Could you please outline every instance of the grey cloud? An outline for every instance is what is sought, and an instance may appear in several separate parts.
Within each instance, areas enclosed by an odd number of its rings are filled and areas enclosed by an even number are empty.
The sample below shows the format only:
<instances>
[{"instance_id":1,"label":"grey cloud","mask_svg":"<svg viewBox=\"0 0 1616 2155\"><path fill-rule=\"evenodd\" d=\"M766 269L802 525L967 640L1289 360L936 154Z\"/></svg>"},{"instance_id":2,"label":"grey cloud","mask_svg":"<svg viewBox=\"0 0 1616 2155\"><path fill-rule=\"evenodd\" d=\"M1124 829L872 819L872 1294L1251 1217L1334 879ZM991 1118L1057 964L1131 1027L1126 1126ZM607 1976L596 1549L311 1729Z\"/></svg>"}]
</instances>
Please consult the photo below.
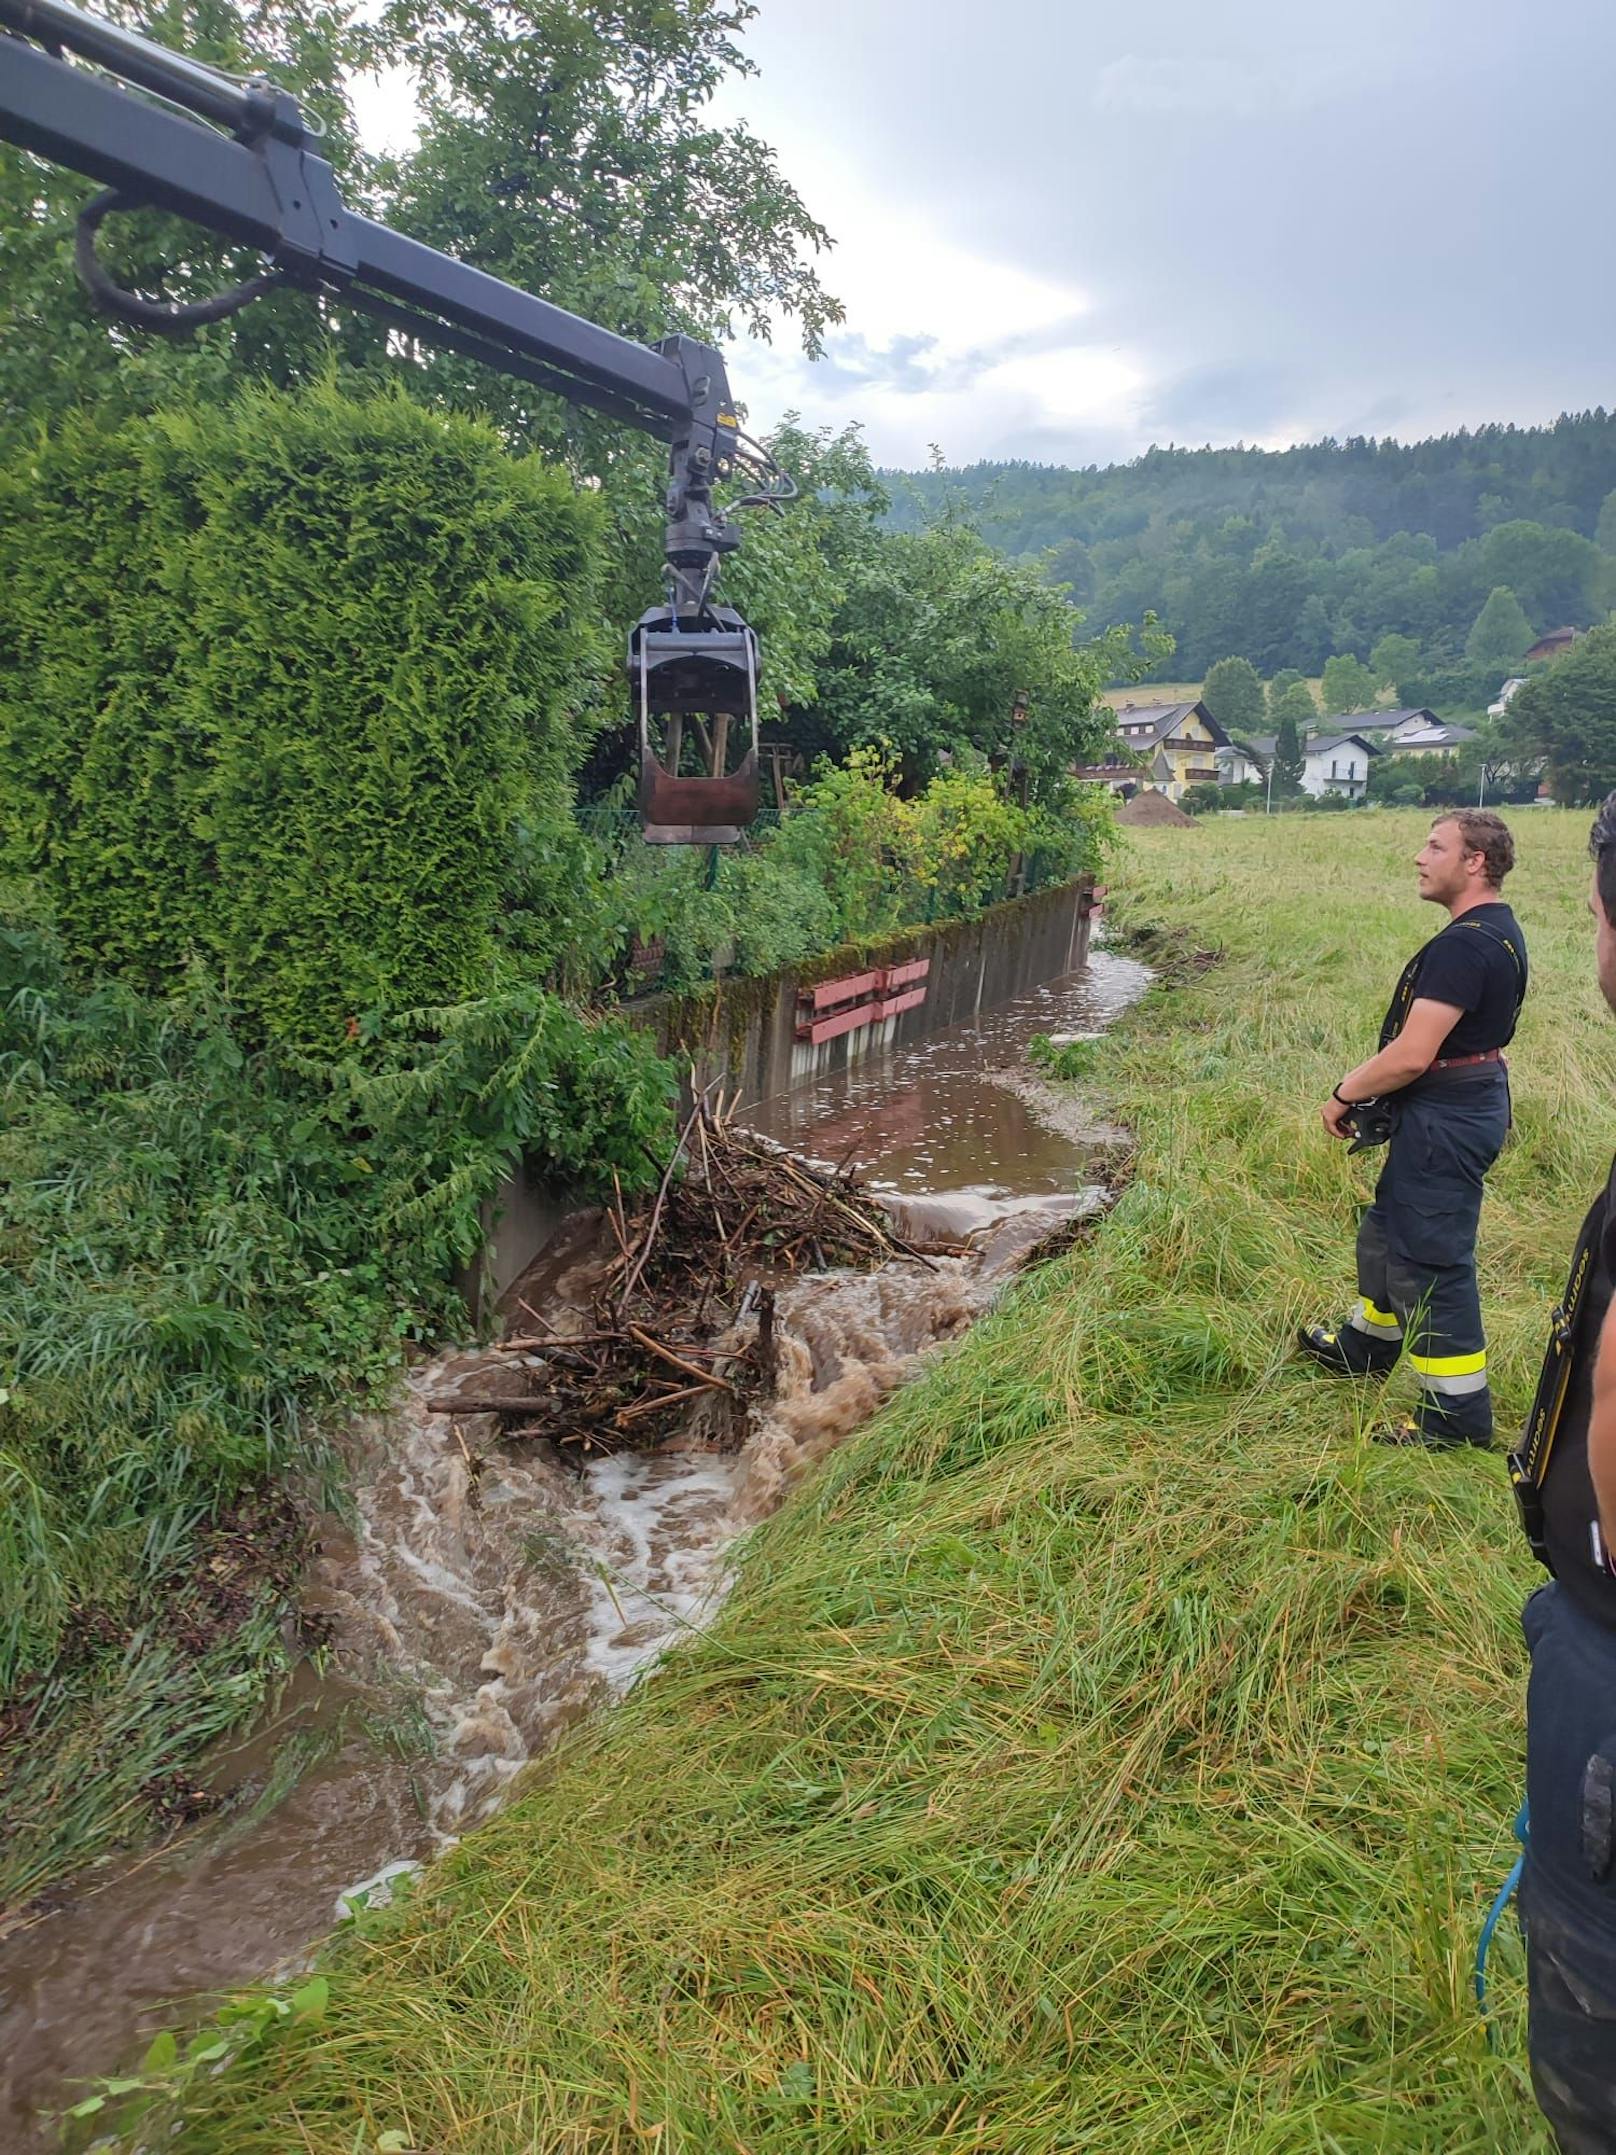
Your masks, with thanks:
<instances>
[{"instance_id":1,"label":"grey cloud","mask_svg":"<svg viewBox=\"0 0 1616 2155\"><path fill-rule=\"evenodd\" d=\"M1292 371L1260 362L1198 366L1158 384L1142 408L1141 419L1158 439L1194 445L1270 435L1297 406L1297 385Z\"/></svg>"},{"instance_id":2,"label":"grey cloud","mask_svg":"<svg viewBox=\"0 0 1616 2155\"><path fill-rule=\"evenodd\" d=\"M824 356L814 365L812 379L823 394L840 395L861 387L878 387L904 394L922 393L936 387L935 373L921 364L925 355L936 350L937 338L924 333L896 337L883 347L874 346L862 334L842 332L828 337Z\"/></svg>"},{"instance_id":3,"label":"grey cloud","mask_svg":"<svg viewBox=\"0 0 1616 2155\"><path fill-rule=\"evenodd\" d=\"M1608 122L1608 87L1616 60L1616 8L1600 0L1312 0L1219 0L1027 0L993 11L959 0L771 0L752 34L768 91L808 152L786 163L812 205L814 145L861 179L877 234L882 203L919 215L968 251L1085 292L1094 310L1044 349L1120 346L1151 380L1131 449L1171 431L1213 439L1395 428L1405 435L1493 418L1546 419L1562 408L1613 401L1616 287L1604 274L1606 206L1616 191L1616 132ZM895 384L936 389L940 356L903 338L883 362ZM949 379L978 380L1001 346L986 323L973 353L948 361ZM1021 442L1046 439L1044 421L1029 409ZM769 109L750 114L768 139Z\"/></svg>"},{"instance_id":4,"label":"grey cloud","mask_svg":"<svg viewBox=\"0 0 1616 2155\"><path fill-rule=\"evenodd\" d=\"M827 340L825 357L815 365L812 378L823 393L843 394L862 386L882 389L902 395L951 393L972 387L995 368L1011 358L1080 348L1087 325L1085 317L1077 316L1006 336L954 354L940 354L937 337L923 332L900 335L884 346L875 346L858 333L837 333Z\"/></svg>"}]
</instances>

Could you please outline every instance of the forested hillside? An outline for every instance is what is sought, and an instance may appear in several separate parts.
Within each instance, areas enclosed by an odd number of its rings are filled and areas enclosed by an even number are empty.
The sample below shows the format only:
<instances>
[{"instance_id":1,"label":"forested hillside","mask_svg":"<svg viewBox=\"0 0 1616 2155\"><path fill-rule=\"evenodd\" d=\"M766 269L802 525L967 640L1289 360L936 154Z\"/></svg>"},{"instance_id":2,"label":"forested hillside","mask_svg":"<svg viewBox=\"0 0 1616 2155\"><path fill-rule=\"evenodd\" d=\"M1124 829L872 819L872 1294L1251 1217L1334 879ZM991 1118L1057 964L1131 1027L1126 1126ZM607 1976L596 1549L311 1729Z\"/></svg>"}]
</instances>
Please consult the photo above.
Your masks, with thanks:
<instances>
[{"instance_id":1,"label":"forested hillside","mask_svg":"<svg viewBox=\"0 0 1616 2155\"><path fill-rule=\"evenodd\" d=\"M1534 634L1563 623L1588 627L1608 610L1616 539L1616 415L1600 410L1562 417L1550 428L1491 426L1414 444L1358 439L1282 450L1154 448L1130 465L1076 470L1015 462L894 476L895 519L920 523L951 499L966 507L992 541L1012 557L1045 557L1095 630L1156 612L1178 643L1164 671L1179 679L1197 678L1222 656L1245 655L1265 674L1287 666L1314 673L1337 652L1365 658L1388 633L1413 638L1428 671L1460 666L1481 609L1500 587L1514 596Z\"/></svg>"}]
</instances>

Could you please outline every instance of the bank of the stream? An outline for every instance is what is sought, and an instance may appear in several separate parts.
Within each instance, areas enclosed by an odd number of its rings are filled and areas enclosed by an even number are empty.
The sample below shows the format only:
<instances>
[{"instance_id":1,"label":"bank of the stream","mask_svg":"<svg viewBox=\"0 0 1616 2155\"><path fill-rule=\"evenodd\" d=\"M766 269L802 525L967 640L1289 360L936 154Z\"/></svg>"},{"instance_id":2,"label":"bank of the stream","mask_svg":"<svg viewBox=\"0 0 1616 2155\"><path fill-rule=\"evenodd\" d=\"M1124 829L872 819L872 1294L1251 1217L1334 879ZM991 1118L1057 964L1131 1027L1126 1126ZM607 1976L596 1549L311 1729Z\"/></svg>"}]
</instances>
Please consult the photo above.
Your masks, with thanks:
<instances>
[{"instance_id":1,"label":"bank of the stream","mask_svg":"<svg viewBox=\"0 0 1616 2155\"><path fill-rule=\"evenodd\" d=\"M1066 1237L1103 1200L1108 1171L1092 1131L1045 1091L1008 1091L1031 1041L1052 1031L1094 1037L1149 980L1142 965L1101 953L1088 967L737 1120L709 1099L684 1140L691 1172L664 1192L575 1214L503 1297L514 1338L419 1360L386 1411L349 1423L339 1437L352 1516L320 1523L302 1592L305 1627L322 1642L321 1681L303 1669L270 1718L198 1765L200 1808L223 1805L152 1849L92 1867L0 1925L0 2144L40 2146L37 2112L70 2102L84 2076L130 2069L156 2030L206 2018L208 1998L245 1983L284 1980L323 1939L355 1883L411 1869L496 1810L524 1764L717 1608L728 1579L728 1545L915 1370L924 1351L972 1323L1031 1252ZM857 1164L871 1191L788 1155L775 1140ZM717 1386L689 1386L695 1363L712 1357Z\"/></svg>"},{"instance_id":2,"label":"bank of the stream","mask_svg":"<svg viewBox=\"0 0 1616 2155\"><path fill-rule=\"evenodd\" d=\"M1250 820L1139 836L1115 882L1126 910L1225 951L1223 965L1153 996L1095 1052L1096 1081L1137 1140L1135 1179L1093 1243L1042 1269L830 1460L802 1498L756 1534L725 1614L615 1711L576 1732L524 1797L439 1866L419 1897L329 1956L329 2006L192 2099L178 2148L245 2155L417 2148L438 2155L625 2150L824 2155L880 2148L1283 2155L1299 2150L1540 2150L1519 2051L1518 1962L1501 1950L1502 2054L1487 2055L1468 1992L1476 1923L1508 1858L1520 1763L1518 1601L1530 1581L1497 1459L1404 1456L1368 1446L1351 1397L1309 1376L1286 1351L1296 1319L1347 1293L1351 1208L1366 1179L1317 1129L1317 1101L1371 1032L1399 957L1429 925L1410 893L1422 817ZM1511 892L1533 945L1534 993L1515 1056L1517 1124L1483 1221L1484 1277L1503 1415L1525 1403L1542 1309L1611 1142L1616 1040L1593 985L1581 817L1521 816L1523 865Z\"/></svg>"}]
</instances>

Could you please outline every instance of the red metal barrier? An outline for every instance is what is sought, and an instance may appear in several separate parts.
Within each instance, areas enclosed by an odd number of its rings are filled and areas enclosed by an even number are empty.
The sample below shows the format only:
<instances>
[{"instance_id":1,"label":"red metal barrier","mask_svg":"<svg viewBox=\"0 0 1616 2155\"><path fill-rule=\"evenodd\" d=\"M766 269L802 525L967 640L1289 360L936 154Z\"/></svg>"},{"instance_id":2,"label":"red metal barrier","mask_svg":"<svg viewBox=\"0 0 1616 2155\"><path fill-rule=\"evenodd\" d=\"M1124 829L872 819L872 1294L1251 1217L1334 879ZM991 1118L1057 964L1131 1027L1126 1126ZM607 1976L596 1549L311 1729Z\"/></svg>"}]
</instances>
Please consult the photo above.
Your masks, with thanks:
<instances>
[{"instance_id":1,"label":"red metal barrier","mask_svg":"<svg viewBox=\"0 0 1616 2155\"><path fill-rule=\"evenodd\" d=\"M924 983L930 967L930 959L922 959L800 989L796 1039L816 1045L886 1019L924 1003L927 991Z\"/></svg>"}]
</instances>

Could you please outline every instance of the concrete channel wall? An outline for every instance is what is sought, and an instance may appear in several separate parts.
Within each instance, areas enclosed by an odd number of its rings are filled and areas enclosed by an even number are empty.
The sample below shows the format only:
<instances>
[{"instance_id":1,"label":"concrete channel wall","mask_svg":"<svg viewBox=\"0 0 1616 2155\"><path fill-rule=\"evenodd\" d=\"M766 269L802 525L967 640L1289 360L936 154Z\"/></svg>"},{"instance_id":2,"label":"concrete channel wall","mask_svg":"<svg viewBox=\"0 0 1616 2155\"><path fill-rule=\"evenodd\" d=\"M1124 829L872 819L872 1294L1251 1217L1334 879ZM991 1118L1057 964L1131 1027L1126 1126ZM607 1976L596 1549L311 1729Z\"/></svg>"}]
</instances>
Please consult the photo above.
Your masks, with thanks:
<instances>
[{"instance_id":1,"label":"concrete channel wall","mask_svg":"<svg viewBox=\"0 0 1616 2155\"><path fill-rule=\"evenodd\" d=\"M913 929L874 942L851 945L767 977L722 981L696 992L652 998L625 1013L656 1034L660 1049L705 1086L722 1077L748 1106L863 1058L960 1023L1082 965L1086 960L1094 901L1092 879L1086 878L993 908L976 919ZM815 1044L799 1037L800 995L821 983L880 967L896 967L927 959L924 1001L890 1018Z\"/></svg>"},{"instance_id":2,"label":"concrete channel wall","mask_svg":"<svg viewBox=\"0 0 1616 2155\"><path fill-rule=\"evenodd\" d=\"M693 993L659 996L623 1007L622 1014L656 1036L659 1048L702 1088L720 1078L748 1106L848 1064L960 1023L1081 966L1087 957L1096 896L1092 877L1084 877L1025 898L1008 901L971 920L910 929L892 937L848 946L769 976L725 980ZM488 1236L476 1285L463 1281L474 1308L504 1293L575 1205L526 1168L510 1178L488 1209ZM924 1000L896 1015L814 1044L798 1037L803 993L825 982L928 960Z\"/></svg>"}]
</instances>

